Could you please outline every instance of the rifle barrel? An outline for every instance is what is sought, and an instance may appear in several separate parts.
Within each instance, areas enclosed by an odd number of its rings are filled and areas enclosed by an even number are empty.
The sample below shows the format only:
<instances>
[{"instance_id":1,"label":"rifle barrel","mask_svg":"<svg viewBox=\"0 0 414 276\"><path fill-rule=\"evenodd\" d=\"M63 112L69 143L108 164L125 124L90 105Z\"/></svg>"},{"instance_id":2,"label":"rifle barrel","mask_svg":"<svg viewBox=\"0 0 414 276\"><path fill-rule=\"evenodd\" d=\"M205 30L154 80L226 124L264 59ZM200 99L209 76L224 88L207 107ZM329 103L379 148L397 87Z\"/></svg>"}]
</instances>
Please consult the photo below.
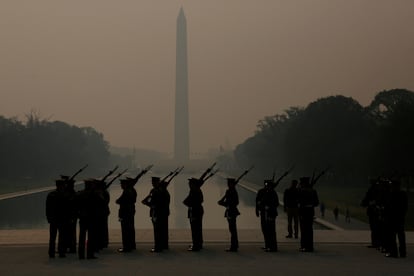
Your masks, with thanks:
<instances>
[{"instance_id":1,"label":"rifle barrel","mask_svg":"<svg viewBox=\"0 0 414 276\"><path fill-rule=\"evenodd\" d=\"M70 180L72 180L81 172L87 167L88 167L88 164L85 165L85 166L80 169L74 174L70 177Z\"/></svg>"}]
</instances>

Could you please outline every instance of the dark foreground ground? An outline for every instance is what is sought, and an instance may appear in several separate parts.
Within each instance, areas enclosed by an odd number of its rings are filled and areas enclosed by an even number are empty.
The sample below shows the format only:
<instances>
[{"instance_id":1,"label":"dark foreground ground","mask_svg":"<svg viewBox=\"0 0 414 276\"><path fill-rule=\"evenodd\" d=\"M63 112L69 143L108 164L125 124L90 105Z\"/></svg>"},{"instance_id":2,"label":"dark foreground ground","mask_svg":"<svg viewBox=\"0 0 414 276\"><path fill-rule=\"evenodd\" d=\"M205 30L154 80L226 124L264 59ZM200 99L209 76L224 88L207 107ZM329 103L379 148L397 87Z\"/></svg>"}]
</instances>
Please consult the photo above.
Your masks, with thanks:
<instances>
[{"instance_id":1,"label":"dark foreground ground","mask_svg":"<svg viewBox=\"0 0 414 276\"><path fill-rule=\"evenodd\" d=\"M98 260L79 260L76 255L69 255L64 259L48 259L46 245L6 245L0 246L0 261L1 275L251 275L383 275L414 275L414 247L411 243L408 248L408 257L404 259L392 259L383 257L377 250L367 248L365 244L339 243L329 243L317 244L316 253L299 253L296 243L279 243L280 252L272 253L265 253L260 248L262 243L242 243L239 252L235 253L224 252L227 243L218 243L206 243L204 251L195 253L186 251L187 243L172 243L169 251L161 253L150 253L151 243L140 243L136 252L124 255L116 252L119 244L113 244L107 249L98 255Z\"/></svg>"}]
</instances>

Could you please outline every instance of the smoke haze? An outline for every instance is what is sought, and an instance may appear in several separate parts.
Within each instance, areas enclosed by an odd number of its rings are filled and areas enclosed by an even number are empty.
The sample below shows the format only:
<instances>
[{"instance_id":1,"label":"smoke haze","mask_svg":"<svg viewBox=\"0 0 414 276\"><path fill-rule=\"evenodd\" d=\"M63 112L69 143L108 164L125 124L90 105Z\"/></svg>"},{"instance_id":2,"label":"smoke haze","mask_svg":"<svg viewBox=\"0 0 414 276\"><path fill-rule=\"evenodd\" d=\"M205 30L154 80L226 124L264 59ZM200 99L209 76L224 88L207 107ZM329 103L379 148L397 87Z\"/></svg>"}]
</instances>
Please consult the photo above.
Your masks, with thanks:
<instances>
[{"instance_id":1,"label":"smoke haze","mask_svg":"<svg viewBox=\"0 0 414 276\"><path fill-rule=\"evenodd\" d=\"M265 116L279 113L291 106L304 106L320 97L340 94L354 98L364 105L368 105L378 91L400 87L414 90L414 33L412 16L414 2L410 0L376 0L250 1L244 0L176 1L88 0L58 1L54 0L20 1L3 0L0 6L0 31L2 39L0 50L0 67L1 115L21 117L35 109L41 116L81 126L91 126L104 133L106 139L113 145L155 149L171 153L173 146L176 20L180 7L184 8L187 20L189 75L190 145L191 152L201 152L224 145L227 140L234 147L254 133L257 121Z\"/></svg>"}]
</instances>

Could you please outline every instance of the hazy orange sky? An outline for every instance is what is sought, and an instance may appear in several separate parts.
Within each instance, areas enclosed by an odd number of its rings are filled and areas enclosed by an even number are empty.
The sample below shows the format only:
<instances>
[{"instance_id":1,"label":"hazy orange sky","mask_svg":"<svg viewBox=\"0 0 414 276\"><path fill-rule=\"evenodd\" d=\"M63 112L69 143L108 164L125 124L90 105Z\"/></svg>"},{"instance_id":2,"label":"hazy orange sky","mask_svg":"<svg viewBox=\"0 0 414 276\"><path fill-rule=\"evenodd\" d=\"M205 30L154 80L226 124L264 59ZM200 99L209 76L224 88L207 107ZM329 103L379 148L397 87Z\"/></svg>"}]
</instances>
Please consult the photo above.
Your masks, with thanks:
<instances>
[{"instance_id":1,"label":"hazy orange sky","mask_svg":"<svg viewBox=\"0 0 414 276\"><path fill-rule=\"evenodd\" d=\"M395 88L414 89L414 1L410 0L212 0L206 1L110 0L2 0L0 4L0 88L1 94L0 115L23 119L25 114L35 109L42 117L80 126L91 126L102 132L111 145L153 149L166 152L173 151L176 17L182 5L187 18L189 61L190 147L192 152L202 152L228 143L234 147L255 133L257 121L268 115L279 113L291 106L304 106L320 97L339 94L352 97L367 106L378 91Z\"/></svg>"}]
</instances>

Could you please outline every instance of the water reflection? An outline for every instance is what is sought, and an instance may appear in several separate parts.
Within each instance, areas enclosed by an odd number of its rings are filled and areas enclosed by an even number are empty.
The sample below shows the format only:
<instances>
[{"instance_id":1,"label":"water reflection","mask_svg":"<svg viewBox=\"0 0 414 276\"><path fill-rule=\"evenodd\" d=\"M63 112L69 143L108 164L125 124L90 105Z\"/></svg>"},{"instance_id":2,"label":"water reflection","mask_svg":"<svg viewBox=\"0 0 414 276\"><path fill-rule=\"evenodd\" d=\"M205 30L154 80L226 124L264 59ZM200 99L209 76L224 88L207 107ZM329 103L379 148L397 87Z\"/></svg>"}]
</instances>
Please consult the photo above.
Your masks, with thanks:
<instances>
[{"instance_id":1,"label":"water reflection","mask_svg":"<svg viewBox=\"0 0 414 276\"><path fill-rule=\"evenodd\" d=\"M10 199L0 200L0 229L34 229L47 228L48 226L45 215L45 202L48 191ZM227 229L227 223L224 217L224 208L216 203L224 194L227 187L225 179L219 176L215 176L207 181L202 188L204 196L204 206L205 212L203 226L206 229ZM187 175L183 174L176 177L170 184L168 188L171 195L171 214L169 220L169 227L173 229L178 229L189 228L189 223L187 217L187 208L181 203L190 191L186 180L194 175ZM239 193L240 203L239 207L241 214L238 219L238 228L253 229L259 228L258 219L254 215L255 194L245 190L240 187L236 187ZM144 177L135 187L138 195L137 199L136 208L135 225L137 229L145 229L152 228L151 221L149 215L149 208L141 204L141 200L149 193L151 186L149 177ZM120 224L118 221L118 211L119 207L115 202L122 192L119 183L114 183L110 188L111 199L110 206L111 213L109 219L109 228L114 229L120 229Z\"/></svg>"},{"instance_id":2,"label":"water reflection","mask_svg":"<svg viewBox=\"0 0 414 276\"><path fill-rule=\"evenodd\" d=\"M47 223L45 213L45 202L48 192L42 192L38 193L4 200L0 200L0 229L38 229L47 227Z\"/></svg>"},{"instance_id":3,"label":"water reflection","mask_svg":"<svg viewBox=\"0 0 414 276\"><path fill-rule=\"evenodd\" d=\"M218 176L210 179L204 184L202 188L204 196L204 208L205 212L204 216L203 225L204 229L223 229L227 228L227 222L224 217L224 208L216 203L224 194L227 187L225 179ZM171 182L168 188L171 196L171 202L170 206L171 212L169 220L169 227L177 229L189 228L189 224L187 216L187 208L182 202L187 195L189 191L187 180L192 175L179 175ZM258 220L255 216L253 207L255 203L255 194L238 187L240 202L239 208L242 215L239 217L238 224L239 228L258 228L257 224ZM136 187L138 198L137 198L135 224L138 229L147 229L152 227L151 221L149 215L149 208L141 204L141 200L148 194L151 188L150 182L145 180L141 183L137 183ZM120 228L120 224L117 220L117 213L118 207L114 202L120 195L122 191L118 184L111 188L111 202L110 206L111 210L111 214L109 219L110 228L116 229Z\"/></svg>"}]
</instances>

